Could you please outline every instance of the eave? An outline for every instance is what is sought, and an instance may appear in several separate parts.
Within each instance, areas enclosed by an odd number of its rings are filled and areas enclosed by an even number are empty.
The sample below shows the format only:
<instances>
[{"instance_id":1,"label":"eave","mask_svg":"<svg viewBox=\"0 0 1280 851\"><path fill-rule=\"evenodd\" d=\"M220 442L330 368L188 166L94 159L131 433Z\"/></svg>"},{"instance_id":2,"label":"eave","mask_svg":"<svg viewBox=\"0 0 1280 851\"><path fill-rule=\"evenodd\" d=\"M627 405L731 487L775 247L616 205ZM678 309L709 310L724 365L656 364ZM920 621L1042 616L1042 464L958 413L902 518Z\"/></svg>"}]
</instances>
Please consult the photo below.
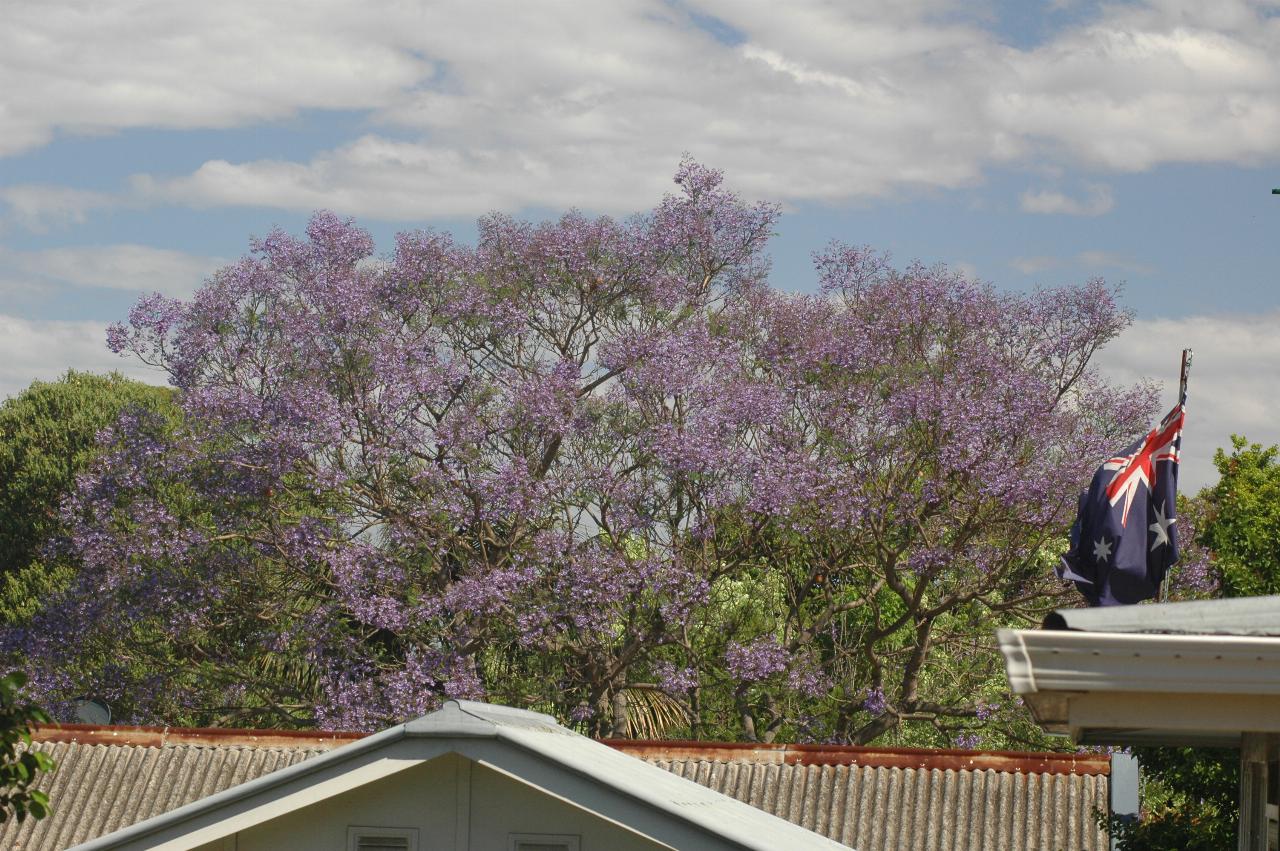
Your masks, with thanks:
<instances>
[{"instance_id":1,"label":"eave","mask_svg":"<svg viewBox=\"0 0 1280 851\"><path fill-rule=\"evenodd\" d=\"M1161 744L1237 746L1241 731L1280 733L1280 638L1230 635L1161 634L1000 629L997 635L1012 690L1026 701L1037 721L1049 732L1070 735L1076 742L1098 744Z\"/></svg>"}]
</instances>

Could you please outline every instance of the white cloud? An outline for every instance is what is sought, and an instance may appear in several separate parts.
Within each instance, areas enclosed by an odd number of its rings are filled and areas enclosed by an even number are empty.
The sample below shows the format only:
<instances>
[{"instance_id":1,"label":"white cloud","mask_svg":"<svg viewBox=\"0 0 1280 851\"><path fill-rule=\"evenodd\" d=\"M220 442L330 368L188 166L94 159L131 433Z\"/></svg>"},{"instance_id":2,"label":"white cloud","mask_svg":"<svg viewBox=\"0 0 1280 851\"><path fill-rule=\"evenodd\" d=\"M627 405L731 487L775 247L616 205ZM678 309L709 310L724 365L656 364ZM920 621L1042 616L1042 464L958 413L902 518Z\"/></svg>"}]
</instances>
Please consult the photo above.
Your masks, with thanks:
<instances>
[{"instance_id":1,"label":"white cloud","mask_svg":"<svg viewBox=\"0 0 1280 851\"><path fill-rule=\"evenodd\" d=\"M175 297L189 296L214 271L227 262L220 258L192 255L177 251L132 244L118 244L105 246L76 246L28 252L0 250L0 277L30 290L49 285L61 285L162 293Z\"/></svg>"},{"instance_id":2,"label":"white cloud","mask_svg":"<svg viewBox=\"0 0 1280 851\"><path fill-rule=\"evenodd\" d=\"M1269 445L1280 443L1280 336L1274 332L1280 325L1280 310L1259 316L1207 316L1172 319L1139 320L1101 353L1098 361L1106 374L1118 381L1131 382L1146 377L1163 383L1163 405L1170 408L1176 400L1181 348L1192 347L1195 354L1189 381L1188 417L1183 440L1183 462L1180 482L1188 494L1217 481L1217 472L1212 463L1214 449L1228 447L1231 433L1243 434L1253 441Z\"/></svg>"},{"instance_id":3,"label":"white cloud","mask_svg":"<svg viewBox=\"0 0 1280 851\"><path fill-rule=\"evenodd\" d=\"M26 184L0 188L0 198L7 206L6 218L34 231L43 232L55 226L83 223L90 211L111 206L118 202L108 194L58 186Z\"/></svg>"},{"instance_id":4,"label":"white cloud","mask_svg":"<svg viewBox=\"0 0 1280 851\"><path fill-rule=\"evenodd\" d=\"M105 345L105 324L93 322L31 320L0 314L0 399L14 395L24 389L34 380L54 380L70 369L102 373L115 370L133 378L155 384L166 384L166 376L133 360L126 360L110 352Z\"/></svg>"},{"instance_id":5,"label":"white cloud","mask_svg":"<svg viewBox=\"0 0 1280 851\"><path fill-rule=\"evenodd\" d=\"M125 0L109 3L86 3L73 0L13 0L5 4L5 24L0 29L0 78L5 80L0 106L6 132L0 135L0 155L18 153L49 141L57 131L91 134L136 127L225 127L287 117L304 108L363 109L378 107L433 72L433 65L415 54L405 37L434 26L424 4L330 0L274 0L270 4L235 0L216 3L190 3L165 0Z\"/></svg>"},{"instance_id":6,"label":"white cloud","mask_svg":"<svg viewBox=\"0 0 1280 851\"><path fill-rule=\"evenodd\" d=\"M1099 216L1111 210L1114 206L1114 198L1110 187L1102 184L1090 184L1087 188L1087 197L1081 199L1073 198L1053 190L1029 191L1023 193L1020 198L1020 206L1023 211L1040 214L1062 214L1080 216Z\"/></svg>"},{"instance_id":7,"label":"white cloud","mask_svg":"<svg viewBox=\"0 0 1280 851\"><path fill-rule=\"evenodd\" d=\"M150 174L136 184L144 199L200 205L259 205L302 210L323 206L366 216L408 218L570 204L620 212L649 204L683 150L727 170L744 193L781 200L849 200L923 188L972 186L992 164L1016 162L1038 168L1081 162L1097 169L1135 170L1175 161L1255 162L1280 151L1280 31L1262 4L1226 1L1209 4L1164 0L1104 7L1094 17L1028 49L1003 44L956 0L835 4L819 0L726 0L506 3L297 1L262 4L239 0L199 5L143 0L86 6L30 1L11 11L0 35L0 113L7 117L0 153L30 149L58 132L93 133L132 127L228 127L272 121L308 108L368 110L376 131L303 160L211 160L185 175ZM1037 211L1098 215L1113 203L1105 187L1079 200L1048 190L1023 197ZM713 38L685 9L723 21L741 40Z\"/></svg>"}]
</instances>

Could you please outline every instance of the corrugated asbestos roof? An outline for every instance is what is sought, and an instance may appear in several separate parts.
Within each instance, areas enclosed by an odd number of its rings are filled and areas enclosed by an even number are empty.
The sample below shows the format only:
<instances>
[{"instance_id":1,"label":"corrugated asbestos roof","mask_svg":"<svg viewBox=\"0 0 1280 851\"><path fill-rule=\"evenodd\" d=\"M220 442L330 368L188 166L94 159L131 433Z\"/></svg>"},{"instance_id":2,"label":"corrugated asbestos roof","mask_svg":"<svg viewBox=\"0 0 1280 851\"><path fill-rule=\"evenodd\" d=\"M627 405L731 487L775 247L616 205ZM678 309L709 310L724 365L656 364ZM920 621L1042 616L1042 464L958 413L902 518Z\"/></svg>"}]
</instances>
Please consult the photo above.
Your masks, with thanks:
<instances>
[{"instance_id":1,"label":"corrugated asbestos roof","mask_svg":"<svg viewBox=\"0 0 1280 851\"><path fill-rule=\"evenodd\" d=\"M1085 774L1043 774L978 770L845 765L756 764L751 762L652 759L656 765L862 851L898 851L902 849L971 851L1108 849L1106 836L1095 825L1094 810L1108 806L1108 776Z\"/></svg>"},{"instance_id":2,"label":"corrugated asbestos roof","mask_svg":"<svg viewBox=\"0 0 1280 851\"><path fill-rule=\"evenodd\" d=\"M1101 851L1109 846L1092 813L1108 803L1108 763L1104 757L801 746L750 746L679 742L608 742L617 749L862 851L909 849ZM16 851L58 851L310 758L360 737L356 734L301 734L260 731L66 727L37 733L37 746L58 761L59 769L46 783L56 814L42 822L0 824L0 848Z\"/></svg>"},{"instance_id":3,"label":"corrugated asbestos roof","mask_svg":"<svg viewBox=\"0 0 1280 851\"><path fill-rule=\"evenodd\" d=\"M35 746L52 756L58 768L42 786L49 794L55 813L39 823L29 819L21 826L11 819L0 826L0 847L9 851L59 851L176 808L238 784L303 761L326 751L320 748L237 745L170 744L163 746L124 744L93 744L41 741Z\"/></svg>"}]
</instances>

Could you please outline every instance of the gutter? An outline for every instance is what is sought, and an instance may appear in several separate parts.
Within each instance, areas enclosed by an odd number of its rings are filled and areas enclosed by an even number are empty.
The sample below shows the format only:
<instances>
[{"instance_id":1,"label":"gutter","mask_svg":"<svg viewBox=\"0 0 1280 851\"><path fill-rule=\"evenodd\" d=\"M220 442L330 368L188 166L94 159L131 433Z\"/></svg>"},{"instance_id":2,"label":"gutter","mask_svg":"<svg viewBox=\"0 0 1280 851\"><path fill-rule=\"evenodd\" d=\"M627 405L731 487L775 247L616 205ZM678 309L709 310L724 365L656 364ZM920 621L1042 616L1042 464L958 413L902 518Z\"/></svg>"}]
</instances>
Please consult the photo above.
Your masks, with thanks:
<instances>
[{"instance_id":1,"label":"gutter","mask_svg":"<svg viewBox=\"0 0 1280 851\"><path fill-rule=\"evenodd\" d=\"M1247 636L1151 634L999 629L997 637L1013 693L1023 695L1057 692L1089 692L1253 695L1280 695L1280 639Z\"/></svg>"}]
</instances>

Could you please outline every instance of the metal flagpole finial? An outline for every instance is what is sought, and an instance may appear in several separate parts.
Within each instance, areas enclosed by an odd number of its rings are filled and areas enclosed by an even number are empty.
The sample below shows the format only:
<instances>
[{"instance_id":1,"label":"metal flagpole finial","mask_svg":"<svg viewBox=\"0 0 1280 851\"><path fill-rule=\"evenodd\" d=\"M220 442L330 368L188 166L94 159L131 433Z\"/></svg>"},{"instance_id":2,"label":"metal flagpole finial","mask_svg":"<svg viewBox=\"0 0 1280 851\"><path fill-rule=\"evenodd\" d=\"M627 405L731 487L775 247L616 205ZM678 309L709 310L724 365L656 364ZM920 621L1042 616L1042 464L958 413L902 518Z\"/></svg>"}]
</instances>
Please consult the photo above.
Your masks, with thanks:
<instances>
[{"instance_id":1,"label":"metal flagpole finial","mask_svg":"<svg viewBox=\"0 0 1280 851\"><path fill-rule=\"evenodd\" d=\"M1189 348L1182 349L1182 359L1180 373L1180 389L1179 398L1180 404L1185 404L1187 396L1187 389L1189 372L1192 364L1193 356L1193 350Z\"/></svg>"}]
</instances>

